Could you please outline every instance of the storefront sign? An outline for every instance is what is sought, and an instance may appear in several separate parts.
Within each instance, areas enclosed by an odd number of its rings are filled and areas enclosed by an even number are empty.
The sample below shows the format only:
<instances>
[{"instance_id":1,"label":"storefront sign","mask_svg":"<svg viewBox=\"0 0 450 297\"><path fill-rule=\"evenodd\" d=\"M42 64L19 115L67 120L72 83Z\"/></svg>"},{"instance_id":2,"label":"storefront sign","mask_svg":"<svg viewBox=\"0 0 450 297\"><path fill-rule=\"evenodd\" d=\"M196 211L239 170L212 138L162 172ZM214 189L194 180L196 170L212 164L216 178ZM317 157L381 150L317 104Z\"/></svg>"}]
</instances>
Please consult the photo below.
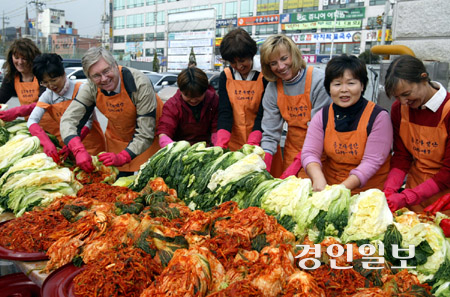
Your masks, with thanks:
<instances>
[{"instance_id":1,"label":"storefront sign","mask_svg":"<svg viewBox=\"0 0 450 297\"><path fill-rule=\"evenodd\" d=\"M216 28L220 28L235 27L237 26L237 18L232 18L228 19L220 19L216 20Z\"/></svg>"},{"instance_id":2,"label":"storefront sign","mask_svg":"<svg viewBox=\"0 0 450 297\"><path fill-rule=\"evenodd\" d=\"M294 34L290 37L296 44L315 43L327 43L332 41L334 36L334 42L360 42L361 38L361 31L346 31L348 32L324 33L316 33Z\"/></svg>"},{"instance_id":3,"label":"storefront sign","mask_svg":"<svg viewBox=\"0 0 450 297\"><path fill-rule=\"evenodd\" d=\"M336 20L363 19L365 16L365 7L349 9L330 10L309 12L294 13L286 14L281 14L281 23L304 23L322 21L333 21L334 23L335 12L337 12Z\"/></svg>"}]
</instances>

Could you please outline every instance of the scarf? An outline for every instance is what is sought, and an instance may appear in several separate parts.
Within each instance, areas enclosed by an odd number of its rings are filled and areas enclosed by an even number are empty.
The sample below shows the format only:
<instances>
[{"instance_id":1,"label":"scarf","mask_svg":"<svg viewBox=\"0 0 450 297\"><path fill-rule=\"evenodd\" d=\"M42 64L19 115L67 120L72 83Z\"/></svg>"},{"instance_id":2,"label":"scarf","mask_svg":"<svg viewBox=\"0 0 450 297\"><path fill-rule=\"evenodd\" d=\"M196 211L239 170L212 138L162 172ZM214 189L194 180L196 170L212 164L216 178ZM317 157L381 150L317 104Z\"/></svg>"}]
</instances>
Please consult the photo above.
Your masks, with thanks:
<instances>
[{"instance_id":1,"label":"scarf","mask_svg":"<svg viewBox=\"0 0 450 297\"><path fill-rule=\"evenodd\" d=\"M360 119L362 112L367 104L367 100L366 100L361 96L359 100L353 105L349 107L344 108L339 106L335 104L332 104L333 109L334 113L335 129L339 132L345 132L352 131L356 129Z\"/></svg>"},{"instance_id":2,"label":"scarf","mask_svg":"<svg viewBox=\"0 0 450 297\"><path fill-rule=\"evenodd\" d=\"M60 96L64 96L67 91L68 91L70 84L69 79L65 78L65 82L64 86L61 90L61 91L57 93Z\"/></svg>"}]
</instances>

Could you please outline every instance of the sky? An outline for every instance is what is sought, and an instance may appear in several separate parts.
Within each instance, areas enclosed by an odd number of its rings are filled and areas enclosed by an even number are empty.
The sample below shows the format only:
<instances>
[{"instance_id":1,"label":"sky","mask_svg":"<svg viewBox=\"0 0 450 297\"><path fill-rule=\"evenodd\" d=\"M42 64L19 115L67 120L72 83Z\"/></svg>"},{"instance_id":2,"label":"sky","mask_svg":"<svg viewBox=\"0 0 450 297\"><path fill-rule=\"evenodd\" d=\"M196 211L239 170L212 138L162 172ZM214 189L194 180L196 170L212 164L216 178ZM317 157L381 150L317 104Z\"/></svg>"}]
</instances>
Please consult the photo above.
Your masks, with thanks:
<instances>
[{"instance_id":1,"label":"sky","mask_svg":"<svg viewBox=\"0 0 450 297\"><path fill-rule=\"evenodd\" d=\"M100 35L102 27L101 22L101 17L104 12L104 0L38 0L38 2L44 3L43 8L52 8L66 11L65 12L66 21L72 21L74 24L74 28L78 29L78 34L83 37L92 37ZM2 19L0 23L1 28L3 28L3 18L5 18L5 27L18 26L24 26L25 13L27 2L28 4L28 13L29 17L34 19L36 15L35 4L35 0L0 0L0 16ZM107 10L109 6L109 0L106 0Z\"/></svg>"}]
</instances>

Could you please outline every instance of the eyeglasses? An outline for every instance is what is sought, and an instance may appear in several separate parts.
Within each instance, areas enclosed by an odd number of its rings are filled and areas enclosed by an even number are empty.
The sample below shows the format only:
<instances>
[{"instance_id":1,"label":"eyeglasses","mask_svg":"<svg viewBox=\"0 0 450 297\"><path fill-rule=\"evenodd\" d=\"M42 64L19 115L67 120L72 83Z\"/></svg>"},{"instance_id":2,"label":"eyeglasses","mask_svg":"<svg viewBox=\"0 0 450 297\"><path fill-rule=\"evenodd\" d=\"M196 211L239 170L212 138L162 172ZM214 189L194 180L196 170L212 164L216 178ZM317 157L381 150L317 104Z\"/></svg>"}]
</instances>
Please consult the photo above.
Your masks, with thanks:
<instances>
[{"instance_id":1,"label":"eyeglasses","mask_svg":"<svg viewBox=\"0 0 450 297\"><path fill-rule=\"evenodd\" d=\"M49 81L45 82L47 81L41 81L39 84L44 87L49 88L50 84L52 86L56 86L59 80L62 76L61 76L54 78L49 80Z\"/></svg>"},{"instance_id":2,"label":"eyeglasses","mask_svg":"<svg viewBox=\"0 0 450 297\"><path fill-rule=\"evenodd\" d=\"M106 68L100 73L97 73L90 76L91 79L95 81L101 81L99 80L103 77L101 76L106 76L110 74L113 70L113 68L114 67L110 66Z\"/></svg>"}]
</instances>

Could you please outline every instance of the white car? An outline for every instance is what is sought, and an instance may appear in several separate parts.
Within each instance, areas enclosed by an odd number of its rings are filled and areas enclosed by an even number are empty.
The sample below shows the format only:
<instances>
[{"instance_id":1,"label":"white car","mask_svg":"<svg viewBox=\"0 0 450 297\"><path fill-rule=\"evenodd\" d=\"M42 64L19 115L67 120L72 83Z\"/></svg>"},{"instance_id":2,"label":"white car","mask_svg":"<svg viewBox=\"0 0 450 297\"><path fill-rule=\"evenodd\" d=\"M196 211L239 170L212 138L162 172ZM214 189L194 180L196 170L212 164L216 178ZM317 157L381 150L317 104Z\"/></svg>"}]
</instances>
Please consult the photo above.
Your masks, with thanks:
<instances>
[{"instance_id":1,"label":"white car","mask_svg":"<svg viewBox=\"0 0 450 297\"><path fill-rule=\"evenodd\" d=\"M81 67L68 67L64 69L67 76L67 78L74 81L75 82L83 82L83 83L87 81L87 78L83 71L83 68Z\"/></svg>"},{"instance_id":2,"label":"white car","mask_svg":"<svg viewBox=\"0 0 450 297\"><path fill-rule=\"evenodd\" d=\"M2 69L3 65L6 61L5 59L0 59L0 84L3 81L4 73L3 74L4 69Z\"/></svg>"}]
</instances>

